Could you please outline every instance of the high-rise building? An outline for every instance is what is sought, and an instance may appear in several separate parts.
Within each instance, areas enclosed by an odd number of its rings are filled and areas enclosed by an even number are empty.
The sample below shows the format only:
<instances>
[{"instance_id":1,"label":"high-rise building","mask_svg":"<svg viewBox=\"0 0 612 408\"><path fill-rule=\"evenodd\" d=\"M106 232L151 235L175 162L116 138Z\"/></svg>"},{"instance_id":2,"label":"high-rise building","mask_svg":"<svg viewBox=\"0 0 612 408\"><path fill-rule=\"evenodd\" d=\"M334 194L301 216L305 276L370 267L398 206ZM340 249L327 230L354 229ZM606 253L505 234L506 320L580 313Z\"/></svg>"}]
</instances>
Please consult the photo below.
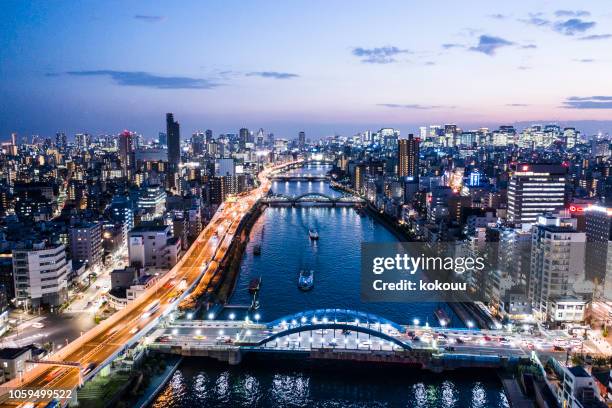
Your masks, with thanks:
<instances>
[{"instance_id":1,"label":"high-rise building","mask_svg":"<svg viewBox=\"0 0 612 408\"><path fill-rule=\"evenodd\" d=\"M564 208L566 200L566 178L567 168L561 165L549 164L534 164L522 163L516 165L512 172L508 188L508 221L515 224L530 223L536 222L538 216L549 212L553 212Z\"/></svg>"},{"instance_id":2,"label":"high-rise building","mask_svg":"<svg viewBox=\"0 0 612 408\"><path fill-rule=\"evenodd\" d=\"M43 242L39 242L13 250L13 264L15 287L15 293L18 306L26 310L40 307L41 305L58 306L65 302L67 298L67 279L72 267L66 257L66 249L64 245L50 245Z\"/></svg>"},{"instance_id":3,"label":"high-rise building","mask_svg":"<svg viewBox=\"0 0 612 408\"><path fill-rule=\"evenodd\" d=\"M576 231L576 219L569 219L550 216L539 216L532 232L531 258L529 292L529 297L535 313L543 320L557 322L569 320L582 320L584 313L584 307L575 309L575 301L570 301L574 295L574 284L584 281L584 270L586 233ZM563 303L570 303L574 307L570 316L570 308L558 306Z\"/></svg>"},{"instance_id":4,"label":"high-rise building","mask_svg":"<svg viewBox=\"0 0 612 408\"><path fill-rule=\"evenodd\" d=\"M100 223L96 222L89 222L87 223L80 223L75 225L70 228L70 235L71 253L73 261L78 263L85 264L90 268L100 264L102 260L102 228Z\"/></svg>"},{"instance_id":5,"label":"high-rise building","mask_svg":"<svg viewBox=\"0 0 612 408\"><path fill-rule=\"evenodd\" d=\"M419 147L420 139L414 138L413 134L409 134L407 139L400 139L398 143L398 175L401 177L418 177L419 165Z\"/></svg>"},{"instance_id":6,"label":"high-rise building","mask_svg":"<svg viewBox=\"0 0 612 408\"><path fill-rule=\"evenodd\" d=\"M192 134L191 143L191 148L192 154L196 156L200 155L204 152L205 138L205 134L202 132L196 132Z\"/></svg>"},{"instance_id":7,"label":"high-rise building","mask_svg":"<svg viewBox=\"0 0 612 408\"><path fill-rule=\"evenodd\" d=\"M167 134L163 132L159 132L158 136L158 140L159 144L163 146L167 146Z\"/></svg>"},{"instance_id":8,"label":"high-rise building","mask_svg":"<svg viewBox=\"0 0 612 408\"><path fill-rule=\"evenodd\" d=\"M213 132L211 129L207 129L205 132L205 143L211 143L213 140Z\"/></svg>"},{"instance_id":9,"label":"high-rise building","mask_svg":"<svg viewBox=\"0 0 612 408\"><path fill-rule=\"evenodd\" d=\"M298 135L298 146L300 150L303 150L305 146L306 142L306 136L304 131L300 131Z\"/></svg>"},{"instance_id":10,"label":"high-rise building","mask_svg":"<svg viewBox=\"0 0 612 408\"><path fill-rule=\"evenodd\" d=\"M236 169L235 162L233 158L222 158L215 161L215 176L219 177L228 176L232 177L236 175Z\"/></svg>"},{"instance_id":11,"label":"high-rise building","mask_svg":"<svg viewBox=\"0 0 612 408\"><path fill-rule=\"evenodd\" d=\"M121 166L124 172L124 175L127 175L129 170L133 169L134 163L134 156L133 156L135 148L134 143L133 133L126 130L119 135L118 144L119 158L121 162Z\"/></svg>"},{"instance_id":12,"label":"high-rise building","mask_svg":"<svg viewBox=\"0 0 612 408\"><path fill-rule=\"evenodd\" d=\"M612 300L612 209L598 206L591 206L585 210L585 229L587 241L585 271L587 279L596 283L598 293L604 296L608 300Z\"/></svg>"},{"instance_id":13,"label":"high-rise building","mask_svg":"<svg viewBox=\"0 0 612 408\"><path fill-rule=\"evenodd\" d=\"M167 113L166 116L167 135L168 153L168 159L169 167L171 171L176 171L181 160L180 149L180 130L179 123L175 121L172 113Z\"/></svg>"}]
</instances>

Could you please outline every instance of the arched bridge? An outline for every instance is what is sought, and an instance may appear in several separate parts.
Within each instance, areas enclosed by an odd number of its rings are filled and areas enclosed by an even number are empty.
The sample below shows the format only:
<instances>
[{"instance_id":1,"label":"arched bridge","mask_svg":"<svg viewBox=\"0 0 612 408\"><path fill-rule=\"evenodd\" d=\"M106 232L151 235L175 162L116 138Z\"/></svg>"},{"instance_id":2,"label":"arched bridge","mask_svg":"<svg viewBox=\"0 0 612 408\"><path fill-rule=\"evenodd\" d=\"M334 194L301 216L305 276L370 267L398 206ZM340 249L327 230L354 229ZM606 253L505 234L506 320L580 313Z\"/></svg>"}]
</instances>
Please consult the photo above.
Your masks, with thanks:
<instances>
[{"instance_id":1,"label":"arched bridge","mask_svg":"<svg viewBox=\"0 0 612 408\"><path fill-rule=\"evenodd\" d=\"M303 203L319 203L335 205L342 204L352 205L365 203L364 200L356 196L348 194L343 194L339 196L332 196L321 193L313 192L309 192L304 194L292 196L281 194L271 194L263 198L262 202L269 204L288 204L295 205Z\"/></svg>"},{"instance_id":2,"label":"arched bridge","mask_svg":"<svg viewBox=\"0 0 612 408\"><path fill-rule=\"evenodd\" d=\"M413 349L408 343L401 340L397 336L405 330L402 326L382 317L369 313L345 309L317 309L283 317L267 324L269 335L259 340L255 345L262 346L279 339L300 333L333 330L339 330L343 333L361 333L388 342L406 350Z\"/></svg>"}]
</instances>

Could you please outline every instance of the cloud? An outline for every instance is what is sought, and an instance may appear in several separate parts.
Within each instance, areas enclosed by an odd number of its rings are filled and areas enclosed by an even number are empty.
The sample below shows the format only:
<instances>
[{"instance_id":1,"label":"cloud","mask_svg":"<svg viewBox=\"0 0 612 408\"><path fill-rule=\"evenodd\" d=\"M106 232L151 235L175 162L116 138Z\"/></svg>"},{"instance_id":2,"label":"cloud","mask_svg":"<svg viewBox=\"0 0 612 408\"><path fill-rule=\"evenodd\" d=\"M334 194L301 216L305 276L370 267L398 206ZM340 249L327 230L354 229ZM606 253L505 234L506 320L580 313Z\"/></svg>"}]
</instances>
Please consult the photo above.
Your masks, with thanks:
<instances>
[{"instance_id":1,"label":"cloud","mask_svg":"<svg viewBox=\"0 0 612 408\"><path fill-rule=\"evenodd\" d=\"M469 48L470 51L480 52L485 54L491 56L495 55L496 50L503 47L513 45L514 43L499 37L497 37L486 35L482 35L479 37L479 41L478 45Z\"/></svg>"},{"instance_id":2,"label":"cloud","mask_svg":"<svg viewBox=\"0 0 612 408\"><path fill-rule=\"evenodd\" d=\"M585 58L581 59L575 59L572 61L583 63L591 63L596 61L595 59L589 58Z\"/></svg>"},{"instance_id":3,"label":"cloud","mask_svg":"<svg viewBox=\"0 0 612 408\"><path fill-rule=\"evenodd\" d=\"M551 21L542 17L542 13L529 13L529 17L525 19L519 19L519 21L523 23L540 27L547 26L551 24Z\"/></svg>"},{"instance_id":4,"label":"cloud","mask_svg":"<svg viewBox=\"0 0 612 408\"><path fill-rule=\"evenodd\" d=\"M527 44L520 47L522 49L536 49L537 47L537 45L533 44Z\"/></svg>"},{"instance_id":5,"label":"cloud","mask_svg":"<svg viewBox=\"0 0 612 408\"><path fill-rule=\"evenodd\" d=\"M383 47L379 47L367 49L368 48L357 47L352 50L352 54L357 57L361 58L361 62L366 63L385 64L390 63L397 62L394 57L400 54L410 53L410 51L393 46L385 46Z\"/></svg>"},{"instance_id":6,"label":"cloud","mask_svg":"<svg viewBox=\"0 0 612 408\"><path fill-rule=\"evenodd\" d=\"M594 27L596 23L592 21L585 21L579 18L572 18L565 21L561 21L554 23L553 28L556 31L564 35L572 36L578 33L584 32Z\"/></svg>"},{"instance_id":7,"label":"cloud","mask_svg":"<svg viewBox=\"0 0 612 408\"><path fill-rule=\"evenodd\" d=\"M436 62L432 61L427 61L423 64L427 66L432 66L436 65Z\"/></svg>"},{"instance_id":8,"label":"cloud","mask_svg":"<svg viewBox=\"0 0 612 408\"><path fill-rule=\"evenodd\" d=\"M165 16L151 15L134 15L133 18L144 22L152 23L164 21L166 17Z\"/></svg>"},{"instance_id":9,"label":"cloud","mask_svg":"<svg viewBox=\"0 0 612 408\"><path fill-rule=\"evenodd\" d=\"M598 34L594 35L591 35L579 38L577 39L582 41L599 40L603 40L612 38L612 34Z\"/></svg>"},{"instance_id":10,"label":"cloud","mask_svg":"<svg viewBox=\"0 0 612 408\"><path fill-rule=\"evenodd\" d=\"M446 49L461 48L465 48L465 45L454 43L445 43L447 44L442 44L442 48Z\"/></svg>"},{"instance_id":11,"label":"cloud","mask_svg":"<svg viewBox=\"0 0 612 408\"><path fill-rule=\"evenodd\" d=\"M297 74L283 72L267 71L260 71L258 72L250 72L245 75L248 76L258 76L263 78L282 79L290 79L299 77L299 75Z\"/></svg>"},{"instance_id":12,"label":"cloud","mask_svg":"<svg viewBox=\"0 0 612 408\"><path fill-rule=\"evenodd\" d=\"M585 10L558 10L553 14L558 17L583 17L590 16L591 13Z\"/></svg>"},{"instance_id":13,"label":"cloud","mask_svg":"<svg viewBox=\"0 0 612 408\"><path fill-rule=\"evenodd\" d=\"M145 72L133 71L97 70L71 71L65 73L68 75L85 77L102 76L111 78L117 85L126 86L135 86L159 89L211 89L221 85L207 79L175 76L161 76Z\"/></svg>"},{"instance_id":14,"label":"cloud","mask_svg":"<svg viewBox=\"0 0 612 408\"><path fill-rule=\"evenodd\" d=\"M596 95L598 96L581 97L573 96L566 99L563 103L562 107L569 109L612 109L612 96L606 96Z\"/></svg>"},{"instance_id":15,"label":"cloud","mask_svg":"<svg viewBox=\"0 0 612 408\"><path fill-rule=\"evenodd\" d=\"M529 104L521 103L509 103L511 104L506 104L506 106L511 107L525 107L530 106Z\"/></svg>"},{"instance_id":16,"label":"cloud","mask_svg":"<svg viewBox=\"0 0 612 408\"><path fill-rule=\"evenodd\" d=\"M531 68L530 66L526 66L522 65L523 66L518 66L517 69L522 70L530 70Z\"/></svg>"},{"instance_id":17,"label":"cloud","mask_svg":"<svg viewBox=\"0 0 612 408\"><path fill-rule=\"evenodd\" d=\"M612 101L612 96L608 96L596 95L597 96L579 97L576 96L568 97L567 100L572 101L587 101L591 100L600 101Z\"/></svg>"},{"instance_id":18,"label":"cloud","mask_svg":"<svg viewBox=\"0 0 612 408\"><path fill-rule=\"evenodd\" d=\"M389 108L411 109L418 110L423 110L436 109L447 108L451 109L455 108L454 106L432 105L410 104L404 104L386 103L376 104L379 106Z\"/></svg>"},{"instance_id":19,"label":"cloud","mask_svg":"<svg viewBox=\"0 0 612 408\"><path fill-rule=\"evenodd\" d=\"M487 16L494 19L502 20L507 18L507 16L503 14L499 13L494 13L496 14L491 14Z\"/></svg>"}]
</instances>

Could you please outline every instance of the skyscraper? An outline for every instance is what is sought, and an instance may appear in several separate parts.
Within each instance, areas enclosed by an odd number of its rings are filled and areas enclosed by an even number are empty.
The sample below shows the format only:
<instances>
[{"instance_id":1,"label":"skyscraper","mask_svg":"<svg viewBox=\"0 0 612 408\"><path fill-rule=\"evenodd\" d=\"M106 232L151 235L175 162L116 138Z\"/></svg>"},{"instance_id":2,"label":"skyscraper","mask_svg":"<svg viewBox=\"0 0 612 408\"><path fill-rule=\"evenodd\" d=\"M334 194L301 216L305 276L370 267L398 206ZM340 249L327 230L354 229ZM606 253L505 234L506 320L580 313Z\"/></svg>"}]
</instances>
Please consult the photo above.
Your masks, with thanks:
<instances>
[{"instance_id":1,"label":"skyscraper","mask_svg":"<svg viewBox=\"0 0 612 408\"><path fill-rule=\"evenodd\" d=\"M175 121L172 113L167 113L166 116L168 151L168 159L169 167L171 171L176 171L180 162L180 132L179 123Z\"/></svg>"},{"instance_id":2,"label":"skyscraper","mask_svg":"<svg viewBox=\"0 0 612 408\"><path fill-rule=\"evenodd\" d=\"M133 156L134 150L134 146L133 133L126 130L119 135L118 144L119 158L121 162L121 166L124 171L124 175L127 175L129 169L133 168L134 160Z\"/></svg>"},{"instance_id":3,"label":"skyscraper","mask_svg":"<svg viewBox=\"0 0 612 408\"><path fill-rule=\"evenodd\" d=\"M531 164L524 163L517 164L511 175L508 191L508 221L515 224L534 223L539 215L549 212L553 212L564 207L566 195L566 176L567 170L564 166L556 164Z\"/></svg>"},{"instance_id":4,"label":"skyscraper","mask_svg":"<svg viewBox=\"0 0 612 408\"><path fill-rule=\"evenodd\" d=\"M306 142L306 136L304 131L300 131L298 137L298 146L300 150L304 149Z\"/></svg>"},{"instance_id":5,"label":"skyscraper","mask_svg":"<svg viewBox=\"0 0 612 408\"><path fill-rule=\"evenodd\" d=\"M400 139L398 142L398 175L401 177L418 177L419 159L419 147L420 139L414 138L413 134L409 134L407 139Z\"/></svg>"}]
</instances>

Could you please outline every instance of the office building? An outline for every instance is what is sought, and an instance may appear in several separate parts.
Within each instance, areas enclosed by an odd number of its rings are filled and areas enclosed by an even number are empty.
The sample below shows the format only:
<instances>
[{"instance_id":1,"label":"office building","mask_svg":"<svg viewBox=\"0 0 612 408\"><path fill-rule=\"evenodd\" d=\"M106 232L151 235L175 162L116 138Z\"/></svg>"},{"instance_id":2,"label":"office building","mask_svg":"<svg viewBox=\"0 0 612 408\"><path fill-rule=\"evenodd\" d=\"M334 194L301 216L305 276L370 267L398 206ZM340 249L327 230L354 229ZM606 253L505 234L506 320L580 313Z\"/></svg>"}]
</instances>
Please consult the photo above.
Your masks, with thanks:
<instances>
[{"instance_id":1,"label":"office building","mask_svg":"<svg viewBox=\"0 0 612 408\"><path fill-rule=\"evenodd\" d=\"M13 265L15 285L15 291L17 306L27 310L44 306L57 307L66 301L68 275L71 271L71 263L67 262L66 249L63 244L55 245L40 242L38 243L24 245L20 248L13 250Z\"/></svg>"},{"instance_id":2,"label":"office building","mask_svg":"<svg viewBox=\"0 0 612 408\"><path fill-rule=\"evenodd\" d=\"M566 178L567 168L561 165L549 164L532 164L524 163L516 165L511 174L508 190L508 221L515 224L530 223L535 223L539 215L563 209L566 202Z\"/></svg>"},{"instance_id":3,"label":"office building","mask_svg":"<svg viewBox=\"0 0 612 408\"><path fill-rule=\"evenodd\" d=\"M70 229L70 245L72 258L73 262L87 265L88 269L100 264L102 260L102 227L100 222L83 222L72 226Z\"/></svg>"}]
</instances>

